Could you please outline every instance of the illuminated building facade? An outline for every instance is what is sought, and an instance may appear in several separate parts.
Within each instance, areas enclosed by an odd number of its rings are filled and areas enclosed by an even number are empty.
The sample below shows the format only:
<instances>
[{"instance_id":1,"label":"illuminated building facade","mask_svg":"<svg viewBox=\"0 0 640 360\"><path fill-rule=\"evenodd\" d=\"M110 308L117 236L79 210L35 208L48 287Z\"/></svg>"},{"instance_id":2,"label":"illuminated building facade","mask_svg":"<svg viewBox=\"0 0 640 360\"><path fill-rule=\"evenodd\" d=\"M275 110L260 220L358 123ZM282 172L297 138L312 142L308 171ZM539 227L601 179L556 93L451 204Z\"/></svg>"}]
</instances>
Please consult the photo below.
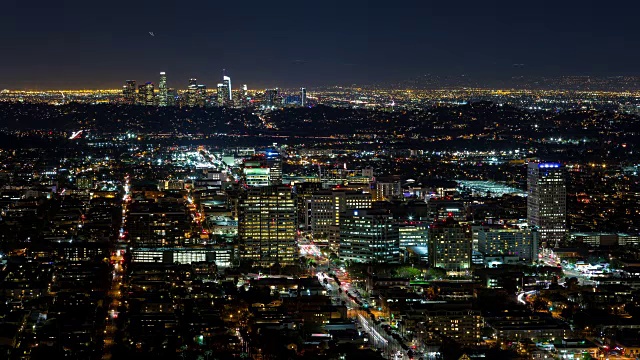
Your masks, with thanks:
<instances>
[{"instance_id":1,"label":"illuminated building facade","mask_svg":"<svg viewBox=\"0 0 640 360\"><path fill-rule=\"evenodd\" d=\"M417 221L406 221L399 224L399 246L402 250L410 246L428 246L428 238L429 226L427 222Z\"/></svg>"},{"instance_id":2,"label":"illuminated building facade","mask_svg":"<svg viewBox=\"0 0 640 360\"><path fill-rule=\"evenodd\" d=\"M282 184L282 174L283 176L282 167L282 157L280 153L276 151L269 151L265 153L266 159L266 164L269 169L269 180L271 184Z\"/></svg>"},{"instance_id":3,"label":"illuminated building facade","mask_svg":"<svg viewBox=\"0 0 640 360\"><path fill-rule=\"evenodd\" d=\"M370 209L372 205L372 201L371 194L358 191L325 190L315 192L311 197L310 205L311 215L310 220L315 243L320 246L328 245L327 240L333 228L340 225L340 216L348 210L357 209Z\"/></svg>"},{"instance_id":4,"label":"illuminated building facade","mask_svg":"<svg viewBox=\"0 0 640 360\"><path fill-rule=\"evenodd\" d=\"M536 227L540 233L540 241L548 245L552 245L556 244L564 238L566 231L566 187L563 168L559 163L542 163L532 162L528 164L527 183L528 194L527 201L527 219L530 227Z\"/></svg>"},{"instance_id":5,"label":"illuminated building facade","mask_svg":"<svg viewBox=\"0 0 640 360\"><path fill-rule=\"evenodd\" d=\"M168 104L167 80L167 77L165 72L160 72L159 93L159 97L158 102L159 106L167 106Z\"/></svg>"},{"instance_id":6,"label":"illuminated building facade","mask_svg":"<svg viewBox=\"0 0 640 360\"><path fill-rule=\"evenodd\" d=\"M198 87L197 83L197 79L193 78L190 78L187 90L186 97L187 106L191 107L195 107L196 106L198 102L197 97Z\"/></svg>"},{"instance_id":7,"label":"illuminated building facade","mask_svg":"<svg viewBox=\"0 0 640 360\"><path fill-rule=\"evenodd\" d=\"M341 217L340 224L340 233L339 256L341 260L364 263L399 263L399 239L398 226L389 212L383 210L361 209L349 210Z\"/></svg>"},{"instance_id":8,"label":"illuminated building facade","mask_svg":"<svg viewBox=\"0 0 640 360\"><path fill-rule=\"evenodd\" d=\"M154 83L148 82L146 84L142 85L140 85L138 89L138 93L140 104L147 106L151 106L155 105Z\"/></svg>"},{"instance_id":9,"label":"illuminated building facade","mask_svg":"<svg viewBox=\"0 0 640 360\"><path fill-rule=\"evenodd\" d=\"M499 255L509 255L516 256L522 260L530 263L537 261L539 234L536 229L526 229L487 228L479 230L478 235L478 250L486 256Z\"/></svg>"},{"instance_id":10,"label":"illuminated building facade","mask_svg":"<svg viewBox=\"0 0 640 360\"><path fill-rule=\"evenodd\" d=\"M258 187L267 186L271 184L270 168L265 165L262 161L258 160L246 160L243 165L243 169L244 181L247 186L252 187Z\"/></svg>"},{"instance_id":11,"label":"illuminated building facade","mask_svg":"<svg viewBox=\"0 0 640 360\"><path fill-rule=\"evenodd\" d=\"M131 105L136 103L136 81L134 80L127 80L124 86L123 87L123 95L125 102L126 103Z\"/></svg>"},{"instance_id":12,"label":"illuminated building facade","mask_svg":"<svg viewBox=\"0 0 640 360\"><path fill-rule=\"evenodd\" d=\"M239 214L238 231L240 247L240 258L246 261L251 259L255 265L271 266L277 262L281 265L292 264L297 258L295 235L296 235L296 207L294 198L290 187L286 186L273 185L273 186L250 188L239 201Z\"/></svg>"},{"instance_id":13,"label":"illuminated building facade","mask_svg":"<svg viewBox=\"0 0 640 360\"><path fill-rule=\"evenodd\" d=\"M430 225L428 236L429 251L428 252L430 264L433 267L442 268L449 271L464 271L470 269L471 264L472 246L472 241L471 232L468 226L464 226L450 218Z\"/></svg>"},{"instance_id":14,"label":"illuminated building facade","mask_svg":"<svg viewBox=\"0 0 640 360\"><path fill-rule=\"evenodd\" d=\"M300 105L304 107L307 103L306 96L307 98L307 92L306 88L301 88L300 101Z\"/></svg>"}]
</instances>

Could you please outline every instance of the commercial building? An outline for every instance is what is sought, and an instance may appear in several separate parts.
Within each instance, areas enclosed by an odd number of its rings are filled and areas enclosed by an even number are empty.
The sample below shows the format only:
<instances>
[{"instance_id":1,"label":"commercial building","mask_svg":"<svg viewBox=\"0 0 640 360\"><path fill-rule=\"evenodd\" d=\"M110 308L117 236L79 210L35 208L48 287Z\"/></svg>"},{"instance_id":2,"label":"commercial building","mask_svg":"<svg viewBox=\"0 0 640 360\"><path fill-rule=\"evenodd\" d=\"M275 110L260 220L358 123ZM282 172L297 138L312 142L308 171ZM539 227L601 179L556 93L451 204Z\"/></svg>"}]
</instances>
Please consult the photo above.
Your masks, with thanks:
<instances>
[{"instance_id":1,"label":"commercial building","mask_svg":"<svg viewBox=\"0 0 640 360\"><path fill-rule=\"evenodd\" d=\"M168 104L168 96L167 81L167 77L165 72L160 72L159 93L159 97L158 102L159 106L167 106Z\"/></svg>"},{"instance_id":2,"label":"commercial building","mask_svg":"<svg viewBox=\"0 0 640 360\"><path fill-rule=\"evenodd\" d=\"M225 268L231 265L233 257L233 248L229 246L217 246L215 247L199 247L177 248L133 248L131 251L131 259L132 263L141 263L188 264L202 262L214 262L218 268Z\"/></svg>"},{"instance_id":3,"label":"commercial building","mask_svg":"<svg viewBox=\"0 0 640 360\"><path fill-rule=\"evenodd\" d=\"M182 246L189 242L187 238L190 227L190 220L186 209L183 204L175 203L135 202L129 206L129 211L127 215L126 229L128 232L131 243L134 247L165 247Z\"/></svg>"},{"instance_id":4,"label":"commercial building","mask_svg":"<svg viewBox=\"0 0 640 360\"><path fill-rule=\"evenodd\" d=\"M240 257L244 260L252 260L255 265L270 266L276 263L281 265L292 264L297 258L295 235L296 235L296 210L294 198L290 187L274 185L262 187L250 188L239 201L239 216L238 231L240 247Z\"/></svg>"},{"instance_id":5,"label":"commercial building","mask_svg":"<svg viewBox=\"0 0 640 360\"><path fill-rule=\"evenodd\" d=\"M437 333L465 345L476 345L482 342L481 336L484 323L480 310L472 308L471 304L461 303L446 303L444 304L434 304L423 310L424 318L424 329Z\"/></svg>"},{"instance_id":6,"label":"commercial building","mask_svg":"<svg viewBox=\"0 0 640 360\"><path fill-rule=\"evenodd\" d=\"M123 87L123 95L125 102L126 103L131 105L136 103L136 81L134 80L126 80L125 84Z\"/></svg>"},{"instance_id":7,"label":"commercial building","mask_svg":"<svg viewBox=\"0 0 640 360\"><path fill-rule=\"evenodd\" d=\"M538 228L540 233L540 241L547 244L554 245L564 238L566 231L566 188L563 169L561 165L557 163L540 163L532 162L528 164L527 184L528 188L527 209L527 218L529 226Z\"/></svg>"},{"instance_id":8,"label":"commercial building","mask_svg":"<svg viewBox=\"0 0 640 360\"><path fill-rule=\"evenodd\" d=\"M250 187L256 187L267 186L271 184L270 179L270 169L263 162L255 160L246 160L243 165L243 172L245 184Z\"/></svg>"},{"instance_id":9,"label":"commercial building","mask_svg":"<svg viewBox=\"0 0 640 360\"><path fill-rule=\"evenodd\" d=\"M189 81L186 94L186 100L187 106L191 107L195 107L198 103L198 90L197 79L193 78L192 77Z\"/></svg>"},{"instance_id":10,"label":"commercial building","mask_svg":"<svg viewBox=\"0 0 640 360\"><path fill-rule=\"evenodd\" d=\"M592 233L574 233L570 234L570 241L573 242L582 243L591 247L610 246L640 245L640 235L617 233L600 233L594 232Z\"/></svg>"},{"instance_id":11,"label":"commercial building","mask_svg":"<svg viewBox=\"0 0 640 360\"><path fill-rule=\"evenodd\" d=\"M449 271L464 271L469 269L471 265L472 245L472 241L470 227L462 225L451 217L445 220L439 221L429 226L429 247L429 260L432 267L442 268Z\"/></svg>"},{"instance_id":12,"label":"commercial building","mask_svg":"<svg viewBox=\"0 0 640 360\"><path fill-rule=\"evenodd\" d=\"M277 107L281 105L278 98L278 90L277 88L275 89L268 89L265 91L264 100L264 106L267 107Z\"/></svg>"},{"instance_id":13,"label":"commercial building","mask_svg":"<svg viewBox=\"0 0 640 360\"><path fill-rule=\"evenodd\" d=\"M419 221L405 221L399 223L399 247L402 249L413 246L419 246L423 247L428 245L429 225L427 222Z\"/></svg>"},{"instance_id":14,"label":"commercial building","mask_svg":"<svg viewBox=\"0 0 640 360\"><path fill-rule=\"evenodd\" d=\"M348 210L355 209L370 209L372 203L371 194L360 191L328 190L316 191L311 197L310 207L311 209L311 228L316 244L323 245L328 245L326 241L330 234L332 227L340 226L340 216Z\"/></svg>"},{"instance_id":15,"label":"commercial building","mask_svg":"<svg viewBox=\"0 0 640 360\"><path fill-rule=\"evenodd\" d=\"M138 91L138 95L140 104L147 106L151 106L155 105L154 83L148 82L145 84L139 86Z\"/></svg>"},{"instance_id":16,"label":"commercial building","mask_svg":"<svg viewBox=\"0 0 640 360\"><path fill-rule=\"evenodd\" d=\"M478 250L486 256L501 255L510 255L518 257L520 260L531 263L536 261L538 256L538 243L539 232L535 229L484 228L479 230L478 235Z\"/></svg>"},{"instance_id":17,"label":"commercial building","mask_svg":"<svg viewBox=\"0 0 640 360\"><path fill-rule=\"evenodd\" d=\"M365 263L399 263L399 249L398 244L399 240L398 227L397 223L393 220L393 216L387 211L367 209L346 210L345 215L341 217L340 224L340 233L339 256L341 260Z\"/></svg>"},{"instance_id":18,"label":"commercial building","mask_svg":"<svg viewBox=\"0 0 640 360\"><path fill-rule=\"evenodd\" d=\"M274 150L270 150L265 153L266 165L269 169L269 180L271 184L282 184L282 174L283 176L282 168L282 157L280 153Z\"/></svg>"},{"instance_id":19,"label":"commercial building","mask_svg":"<svg viewBox=\"0 0 640 360\"><path fill-rule=\"evenodd\" d=\"M224 95L225 103L233 101L232 100L232 92L231 79L230 77L225 75L224 77L223 75L223 81Z\"/></svg>"}]
</instances>

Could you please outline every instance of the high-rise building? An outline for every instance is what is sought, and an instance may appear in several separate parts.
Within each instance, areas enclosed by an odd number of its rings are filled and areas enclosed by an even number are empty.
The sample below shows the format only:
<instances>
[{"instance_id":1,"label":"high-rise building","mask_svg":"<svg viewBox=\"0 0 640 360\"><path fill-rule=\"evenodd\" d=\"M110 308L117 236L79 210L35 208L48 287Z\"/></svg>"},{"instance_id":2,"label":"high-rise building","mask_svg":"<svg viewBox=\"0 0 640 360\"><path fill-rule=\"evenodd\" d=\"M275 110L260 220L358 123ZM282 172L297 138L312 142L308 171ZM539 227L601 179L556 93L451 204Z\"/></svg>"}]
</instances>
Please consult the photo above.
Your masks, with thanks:
<instances>
[{"instance_id":1,"label":"high-rise building","mask_svg":"<svg viewBox=\"0 0 640 360\"><path fill-rule=\"evenodd\" d=\"M206 85L200 84L197 85L196 96L196 105L200 107L204 107L206 104L207 97L206 92L207 88Z\"/></svg>"},{"instance_id":2,"label":"high-rise building","mask_svg":"<svg viewBox=\"0 0 640 360\"><path fill-rule=\"evenodd\" d=\"M241 105L244 107L248 105L249 99L249 95L247 91L247 84L243 84L245 85L242 85L242 90L240 94L241 94L242 98Z\"/></svg>"},{"instance_id":3,"label":"high-rise building","mask_svg":"<svg viewBox=\"0 0 640 360\"><path fill-rule=\"evenodd\" d=\"M187 106L191 107L195 107L196 106L198 102L197 95L198 90L197 79L193 78L190 78L187 90L186 97Z\"/></svg>"},{"instance_id":4,"label":"high-rise building","mask_svg":"<svg viewBox=\"0 0 640 360\"><path fill-rule=\"evenodd\" d=\"M340 222L340 232L339 255L340 259L356 262L365 263L398 263L400 254L398 245L399 239L398 226L393 217L388 211L367 209L347 210Z\"/></svg>"},{"instance_id":5,"label":"high-rise building","mask_svg":"<svg viewBox=\"0 0 640 360\"><path fill-rule=\"evenodd\" d=\"M301 88L300 103L300 104L303 108L307 103L306 99L307 95L307 93L306 88Z\"/></svg>"},{"instance_id":6,"label":"high-rise building","mask_svg":"<svg viewBox=\"0 0 640 360\"><path fill-rule=\"evenodd\" d=\"M165 72L160 72L159 93L159 100L158 102L159 106L167 106L168 104L167 80L167 77Z\"/></svg>"},{"instance_id":7,"label":"high-rise building","mask_svg":"<svg viewBox=\"0 0 640 360\"><path fill-rule=\"evenodd\" d=\"M178 95L176 89L172 88L169 88L167 91L167 106L176 106L177 99Z\"/></svg>"},{"instance_id":8,"label":"high-rise building","mask_svg":"<svg viewBox=\"0 0 640 360\"><path fill-rule=\"evenodd\" d=\"M527 184L528 188L527 209L527 219L530 227L536 227L540 234L540 241L547 244L547 246L556 244L564 238L566 231L566 187L563 169L561 165L557 163L545 163L529 162L528 167Z\"/></svg>"},{"instance_id":9,"label":"high-rise building","mask_svg":"<svg viewBox=\"0 0 640 360\"><path fill-rule=\"evenodd\" d=\"M239 93L238 96L239 102L238 100L238 105L243 108L248 106L248 100L249 102L248 96L247 85L245 84L243 84Z\"/></svg>"},{"instance_id":10,"label":"high-rise building","mask_svg":"<svg viewBox=\"0 0 640 360\"><path fill-rule=\"evenodd\" d=\"M310 205L311 209L311 227L316 245L328 245L328 239L333 228L339 226L341 217L346 211L354 209L370 209L372 205L372 199L371 194L360 191L324 190L314 192L312 196Z\"/></svg>"},{"instance_id":11,"label":"high-rise building","mask_svg":"<svg viewBox=\"0 0 640 360\"><path fill-rule=\"evenodd\" d=\"M269 89L265 90L264 102L264 106L267 107L276 107L280 105L278 102L278 90L277 88L275 89Z\"/></svg>"},{"instance_id":12,"label":"high-rise building","mask_svg":"<svg viewBox=\"0 0 640 360\"><path fill-rule=\"evenodd\" d=\"M271 184L270 179L270 170L264 161L264 159L257 158L246 160L243 164L243 175L245 184L250 187L256 187L267 186Z\"/></svg>"},{"instance_id":13,"label":"high-rise building","mask_svg":"<svg viewBox=\"0 0 640 360\"><path fill-rule=\"evenodd\" d=\"M428 246L428 234L429 226L428 222L418 221L404 221L399 223L399 248L404 249L411 246Z\"/></svg>"},{"instance_id":14,"label":"high-rise building","mask_svg":"<svg viewBox=\"0 0 640 360\"><path fill-rule=\"evenodd\" d=\"M138 95L140 104L147 106L151 106L155 105L154 83L148 82L145 84L139 86L138 91Z\"/></svg>"},{"instance_id":15,"label":"high-rise building","mask_svg":"<svg viewBox=\"0 0 640 360\"><path fill-rule=\"evenodd\" d=\"M226 94L226 89L224 84L222 83L218 83L217 86L217 94L216 101L218 106L224 106L225 102Z\"/></svg>"},{"instance_id":16,"label":"high-rise building","mask_svg":"<svg viewBox=\"0 0 640 360\"><path fill-rule=\"evenodd\" d=\"M538 231L535 229L530 229L526 228L522 229L496 228L483 228L478 231L478 249L483 255L487 256L504 255L515 256L524 261L529 263L537 261L538 251Z\"/></svg>"},{"instance_id":17,"label":"high-rise building","mask_svg":"<svg viewBox=\"0 0 640 360\"><path fill-rule=\"evenodd\" d=\"M224 77L223 75L223 85L225 89L225 100L228 101L232 101L232 92L231 79L230 77L225 75Z\"/></svg>"},{"instance_id":18,"label":"high-rise building","mask_svg":"<svg viewBox=\"0 0 640 360\"><path fill-rule=\"evenodd\" d=\"M436 222L430 225L428 236L428 253L430 265L436 267L451 271L464 271L469 269L471 265L472 245L472 238L470 228L459 223L452 218L446 218L448 219Z\"/></svg>"},{"instance_id":19,"label":"high-rise building","mask_svg":"<svg viewBox=\"0 0 640 360\"><path fill-rule=\"evenodd\" d=\"M252 260L255 265L270 266L276 263L282 265L293 264L297 257L295 237L296 233L296 206L291 188L287 186L275 185L248 189L239 202L239 214L238 231L240 247L240 257L245 260Z\"/></svg>"},{"instance_id":20,"label":"high-rise building","mask_svg":"<svg viewBox=\"0 0 640 360\"><path fill-rule=\"evenodd\" d=\"M377 201L381 201L388 200L401 195L401 184L399 179L394 179L390 178L388 179L380 179L376 182L375 195Z\"/></svg>"},{"instance_id":21,"label":"high-rise building","mask_svg":"<svg viewBox=\"0 0 640 360\"><path fill-rule=\"evenodd\" d=\"M269 169L270 183L273 184L282 184L282 177L283 173L282 168L282 157L279 152L274 150L266 151L266 164Z\"/></svg>"},{"instance_id":22,"label":"high-rise building","mask_svg":"<svg viewBox=\"0 0 640 360\"><path fill-rule=\"evenodd\" d=\"M136 102L136 81L134 80L126 80L126 82L124 86L123 87L123 95L124 99L127 104L135 104Z\"/></svg>"},{"instance_id":23,"label":"high-rise building","mask_svg":"<svg viewBox=\"0 0 640 360\"><path fill-rule=\"evenodd\" d=\"M322 184L319 182L303 182L294 184L294 192L296 196L297 209L298 225L298 229L305 231L311 230L312 208L312 198L314 193L322 189Z\"/></svg>"}]
</instances>

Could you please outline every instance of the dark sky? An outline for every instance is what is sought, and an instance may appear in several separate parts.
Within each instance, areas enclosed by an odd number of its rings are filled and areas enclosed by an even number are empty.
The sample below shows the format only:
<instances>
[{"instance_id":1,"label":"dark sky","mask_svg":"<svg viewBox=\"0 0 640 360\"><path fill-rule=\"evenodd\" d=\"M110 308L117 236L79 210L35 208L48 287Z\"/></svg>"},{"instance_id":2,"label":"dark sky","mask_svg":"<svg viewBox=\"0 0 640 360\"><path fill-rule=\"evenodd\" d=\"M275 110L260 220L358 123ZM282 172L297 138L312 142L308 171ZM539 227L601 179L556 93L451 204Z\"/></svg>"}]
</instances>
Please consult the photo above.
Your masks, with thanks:
<instances>
[{"instance_id":1,"label":"dark sky","mask_svg":"<svg viewBox=\"0 0 640 360\"><path fill-rule=\"evenodd\" d=\"M125 79L157 82L158 72L166 70L171 87L185 88L189 77L197 77L201 83L214 86L225 67L235 86L245 82L250 88L269 87L369 84L406 80L423 74L454 75L464 74L487 79L515 74L532 75L640 75L640 29L637 25L640 4L634 1L523 1L339 0L292 1L284 0L153 0L109 0L105 1L77 0L1 0L0 5L0 88L119 88Z\"/></svg>"}]
</instances>

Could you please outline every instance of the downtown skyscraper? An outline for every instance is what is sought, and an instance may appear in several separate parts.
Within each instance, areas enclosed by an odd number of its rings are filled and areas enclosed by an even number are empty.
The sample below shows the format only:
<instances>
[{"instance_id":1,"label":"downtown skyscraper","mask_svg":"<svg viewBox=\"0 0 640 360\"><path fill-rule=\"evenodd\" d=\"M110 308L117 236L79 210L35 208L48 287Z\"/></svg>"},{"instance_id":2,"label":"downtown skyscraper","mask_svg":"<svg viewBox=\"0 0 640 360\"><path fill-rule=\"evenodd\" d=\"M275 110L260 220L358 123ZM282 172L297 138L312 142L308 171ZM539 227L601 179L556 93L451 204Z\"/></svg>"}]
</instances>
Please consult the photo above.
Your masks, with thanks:
<instances>
[{"instance_id":1,"label":"downtown skyscraper","mask_svg":"<svg viewBox=\"0 0 640 360\"><path fill-rule=\"evenodd\" d=\"M529 226L538 228L540 236L540 241L548 245L555 245L564 238L566 231L566 187L563 168L559 163L543 163L531 162L528 164L527 181L527 190L528 194L527 203L527 218Z\"/></svg>"},{"instance_id":2,"label":"downtown skyscraper","mask_svg":"<svg viewBox=\"0 0 640 360\"><path fill-rule=\"evenodd\" d=\"M126 80L126 82L124 86L123 87L123 96L125 103L129 104L131 105L136 103L136 81L134 80Z\"/></svg>"},{"instance_id":3,"label":"downtown skyscraper","mask_svg":"<svg viewBox=\"0 0 640 360\"><path fill-rule=\"evenodd\" d=\"M167 77L165 72L160 72L159 93L159 97L158 102L159 106L167 106L168 104L167 80Z\"/></svg>"}]
</instances>

